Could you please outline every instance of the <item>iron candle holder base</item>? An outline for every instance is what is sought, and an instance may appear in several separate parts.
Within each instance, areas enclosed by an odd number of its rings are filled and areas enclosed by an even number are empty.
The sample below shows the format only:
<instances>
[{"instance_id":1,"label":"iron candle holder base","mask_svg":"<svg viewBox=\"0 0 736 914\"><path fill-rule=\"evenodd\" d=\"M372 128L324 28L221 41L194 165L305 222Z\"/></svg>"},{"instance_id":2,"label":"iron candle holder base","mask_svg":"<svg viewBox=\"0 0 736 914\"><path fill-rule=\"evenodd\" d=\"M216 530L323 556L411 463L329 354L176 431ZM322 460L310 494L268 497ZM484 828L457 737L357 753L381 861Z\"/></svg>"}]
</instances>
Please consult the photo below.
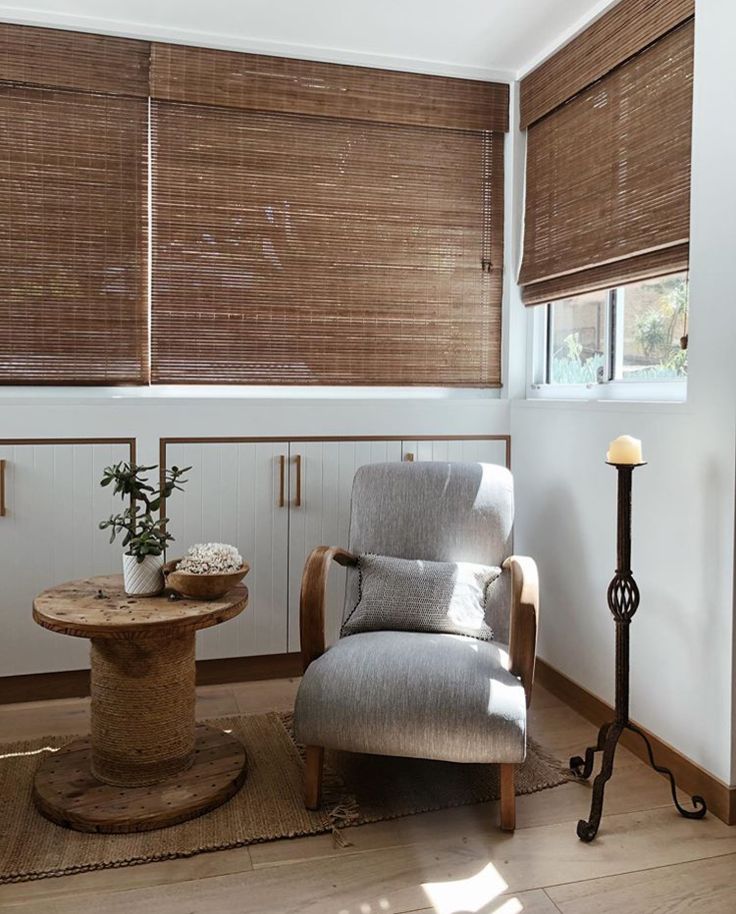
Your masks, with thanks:
<instances>
[{"instance_id":1,"label":"iron candle holder base","mask_svg":"<svg viewBox=\"0 0 736 914\"><path fill-rule=\"evenodd\" d=\"M707 811L706 801L698 794L691 798L693 809L684 808L678 800L675 777L669 769L656 764L652 747L647 735L629 719L629 645L630 623L639 605L640 595L630 567L631 531L631 494L633 469L647 464L611 464L618 471L617 568L607 592L608 605L616 624L616 687L615 718L600 728L596 744L586 749L584 757L576 756L570 759L570 768L579 779L588 779L592 774L596 752L603 752L601 769L594 781L590 814L588 820L579 820L577 827L578 838L589 843L594 839L598 831L602 814L605 786L612 775L616 749L623 732L627 730L639 736L646 745L649 763L654 770L668 777L674 805L682 816L691 819L702 819Z\"/></svg>"}]
</instances>

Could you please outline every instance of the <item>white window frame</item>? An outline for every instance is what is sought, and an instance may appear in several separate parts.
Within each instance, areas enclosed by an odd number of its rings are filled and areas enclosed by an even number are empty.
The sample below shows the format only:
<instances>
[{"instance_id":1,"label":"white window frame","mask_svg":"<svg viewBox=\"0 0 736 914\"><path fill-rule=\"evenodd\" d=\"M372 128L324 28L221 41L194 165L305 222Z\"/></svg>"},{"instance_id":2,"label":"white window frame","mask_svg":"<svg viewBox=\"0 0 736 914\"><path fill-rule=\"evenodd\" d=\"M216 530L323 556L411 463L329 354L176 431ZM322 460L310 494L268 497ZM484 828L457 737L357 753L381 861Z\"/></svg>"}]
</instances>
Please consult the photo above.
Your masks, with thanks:
<instances>
[{"instance_id":1,"label":"white window frame","mask_svg":"<svg viewBox=\"0 0 736 914\"><path fill-rule=\"evenodd\" d=\"M528 308L528 350L530 354L528 369L527 398L543 400L607 400L630 401L683 402L687 401L687 379L663 381L627 381L619 378L623 354L623 309L615 308L617 301L623 301L626 289L618 287L608 291L606 306L606 349L603 376L597 383L581 384L557 384L548 382L550 332L550 316L555 302Z\"/></svg>"}]
</instances>

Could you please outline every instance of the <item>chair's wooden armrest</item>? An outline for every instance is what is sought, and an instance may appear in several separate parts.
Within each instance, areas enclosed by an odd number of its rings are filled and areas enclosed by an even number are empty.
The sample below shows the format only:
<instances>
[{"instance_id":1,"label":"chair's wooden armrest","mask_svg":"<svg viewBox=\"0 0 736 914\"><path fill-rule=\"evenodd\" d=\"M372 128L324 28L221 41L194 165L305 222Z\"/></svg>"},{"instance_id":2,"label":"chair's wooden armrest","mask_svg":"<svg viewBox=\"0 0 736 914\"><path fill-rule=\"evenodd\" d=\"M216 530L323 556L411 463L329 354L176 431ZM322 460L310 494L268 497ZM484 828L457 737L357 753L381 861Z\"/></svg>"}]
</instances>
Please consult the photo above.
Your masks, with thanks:
<instances>
[{"instance_id":1,"label":"chair's wooden armrest","mask_svg":"<svg viewBox=\"0 0 736 914\"><path fill-rule=\"evenodd\" d=\"M525 689L527 705L530 703L534 676L539 605L539 590L538 571L535 561L527 556L511 556L504 563L504 568L510 569L512 582L510 615L509 664L510 672L519 677Z\"/></svg>"},{"instance_id":2,"label":"chair's wooden armrest","mask_svg":"<svg viewBox=\"0 0 736 914\"><path fill-rule=\"evenodd\" d=\"M302 576L300 596L300 631L303 668L305 671L310 663L325 652L324 614L325 592L329 568L332 561L344 566L353 566L357 564L357 556L339 547L319 546L312 551L306 561Z\"/></svg>"}]
</instances>

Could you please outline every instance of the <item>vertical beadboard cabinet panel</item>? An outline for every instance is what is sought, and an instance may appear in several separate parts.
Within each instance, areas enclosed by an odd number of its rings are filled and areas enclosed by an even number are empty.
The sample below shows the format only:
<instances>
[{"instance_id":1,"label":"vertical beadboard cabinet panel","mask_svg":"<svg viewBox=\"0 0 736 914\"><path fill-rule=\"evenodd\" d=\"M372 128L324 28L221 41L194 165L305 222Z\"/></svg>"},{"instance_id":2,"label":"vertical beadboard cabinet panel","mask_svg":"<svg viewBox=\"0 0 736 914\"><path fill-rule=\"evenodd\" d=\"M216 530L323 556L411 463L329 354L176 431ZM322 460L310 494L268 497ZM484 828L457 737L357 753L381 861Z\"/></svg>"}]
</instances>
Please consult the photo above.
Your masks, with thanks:
<instances>
[{"instance_id":1,"label":"vertical beadboard cabinet panel","mask_svg":"<svg viewBox=\"0 0 736 914\"><path fill-rule=\"evenodd\" d=\"M224 441L207 442L166 442L165 452L166 466L191 466L183 492L175 492L165 505L169 531L176 539L169 547L168 558L180 558L191 544L217 541L235 545L252 568L244 582L249 588L249 604L246 611L226 625L203 630L196 639L198 659L214 659L283 653L287 651L288 599L288 443ZM279 506L280 458L284 458L285 478L284 507Z\"/></svg>"},{"instance_id":2,"label":"vertical beadboard cabinet panel","mask_svg":"<svg viewBox=\"0 0 736 914\"><path fill-rule=\"evenodd\" d=\"M121 549L118 541L110 546L108 532L99 530L99 521L120 510L120 499L99 485L104 467L112 463L131 460L133 446L127 441L110 443L35 441L31 443L11 443L0 440L0 459L5 459L5 515L0 518L0 615L4 634L0 641L0 677L89 667L89 645L85 639L63 638L41 628L32 621L31 611L33 598L39 591L68 580L104 573L121 573Z\"/></svg>"},{"instance_id":3,"label":"vertical beadboard cabinet panel","mask_svg":"<svg viewBox=\"0 0 736 914\"><path fill-rule=\"evenodd\" d=\"M510 438L506 436L490 436L474 438L452 439L423 439L403 440L402 445L402 460L412 459L418 461L479 462L498 464L510 468Z\"/></svg>"},{"instance_id":4,"label":"vertical beadboard cabinet panel","mask_svg":"<svg viewBox=\"0 0 736 914\"><path fill-rule=\"evenodd\" d=\"M289 616L289 651L299 651L299 597L301 578L305 560L311 550L320 545L335 545L347 548L350 516L350 501L353 478L358 468L363 465L401 460L401 442L397 440L292 441L290 443ZM336 564L330 571L325 616L326 643L331 644L338 638L345 595L346 570ZM301 505L296 504L297 455L301 458Z\"/></svg>"},{"instance_id":5,"label":"vertical beadboard cabinet panel","mask_svg":"<svg viewBox=\"0 0 736 914\"><path fill-rule=\"evenodd\" d=\"M168 466L192 466L184 492L176 492L165 506L170 530L176 539L169 551L169 558L179 557L192 543L218 540L235 544L252 566L246 581L251 599L246 612L227 626L202 631L198 640L198 657L205 660L299 651L299 593L304 562L310 551L321 544L347 546L350 515L350 498L354 474L361 465L403 460L410 452L417 459L507 463L507 437L457 440L378 438L343 439L304 439L282 440L250 439L162 440L162 458ZM335 565L329 577L326 610L326 637L329 645L338 638L344 599L346 571ZM285 460L284 507L279 506L281 457Z\"/></svg>"}]
</instances>

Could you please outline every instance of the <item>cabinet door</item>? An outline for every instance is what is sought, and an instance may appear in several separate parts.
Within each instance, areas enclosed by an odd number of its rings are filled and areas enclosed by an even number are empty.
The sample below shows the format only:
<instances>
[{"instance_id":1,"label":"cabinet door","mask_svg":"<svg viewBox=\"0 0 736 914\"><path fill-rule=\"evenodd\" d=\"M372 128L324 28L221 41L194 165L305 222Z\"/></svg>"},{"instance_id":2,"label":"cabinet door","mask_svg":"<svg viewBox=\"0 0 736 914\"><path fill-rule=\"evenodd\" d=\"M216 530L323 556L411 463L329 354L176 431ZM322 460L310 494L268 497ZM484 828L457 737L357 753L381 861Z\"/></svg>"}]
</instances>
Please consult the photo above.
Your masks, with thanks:
<instances>
[{"instance_id":1,"label":"cabinet door","mask_svg":"<svg viewBox=\"0 0 736 914\"><path fill-rule=\"evenodd\" d=\"M99 530L99 522L122 508L122 502L108 489L99 486L105 466L130 458L129 444L38 444L4 445L0 441L0 459L5 459L5 515L0 517L0 621L3 627L0 642L0 676L4 676L85 668L89 667L89 644L87 640L51 633L34 623L31 615L33 598L41 591L62 582L102 573L121 573L121 548L118 542L110 546L108 531Z\"/></svg>"},{"instance_id":2,"label":"cabinet door","mask_svg":"<svg viewBox=\"0 0 736 914\"><path fill-rule=\"evenodd\" d=\"M402 442L402 459L406 460L410 459L421 461L481 462L497 464L507 466L507 439L502 437L498 439L414 440L406 440Z\"/></svg>"},{"instance_id":3,"label":"cabinet door","mask_svg":"<svg viewBox=\"0 0 736 914\"><path fill-rule=\"evenodd\" d=\"M290 448L289 616L289 651L299 651L299 597L301 577L305 560L312 549L320 545L348 547L351 488L356 470L362 465L401 460L401 441L376 441L291 442ZM346 570L336 564L330 569L325 616L325 630L328 644L334 643L339 634L345 591ZM299 505L296 496L298 466L301 472Z\"/></svg>"},{"instance_id":4,"label":"cabinet door","mask_svg":"<svg viewBox=\"0 0 736 914\"><path fill-rule=\"evenodd\" d=\"M287 651L288 569L287 551L288 545L287 444L269 442L247 443L179 443L167 445L167 466L191 466L183 492L175 492L167 502L168 529L176 539L169 547L169 558L181 557L190 545L205 542L222 542L235 545L252 568L244 581L249 590L249 605L238 617L221 625L199 632L197 638L197 656L203 659L282 653ZM282 457L284 465L284 505L280 506L280 470Z\"/></svg>"}]
</instances>

